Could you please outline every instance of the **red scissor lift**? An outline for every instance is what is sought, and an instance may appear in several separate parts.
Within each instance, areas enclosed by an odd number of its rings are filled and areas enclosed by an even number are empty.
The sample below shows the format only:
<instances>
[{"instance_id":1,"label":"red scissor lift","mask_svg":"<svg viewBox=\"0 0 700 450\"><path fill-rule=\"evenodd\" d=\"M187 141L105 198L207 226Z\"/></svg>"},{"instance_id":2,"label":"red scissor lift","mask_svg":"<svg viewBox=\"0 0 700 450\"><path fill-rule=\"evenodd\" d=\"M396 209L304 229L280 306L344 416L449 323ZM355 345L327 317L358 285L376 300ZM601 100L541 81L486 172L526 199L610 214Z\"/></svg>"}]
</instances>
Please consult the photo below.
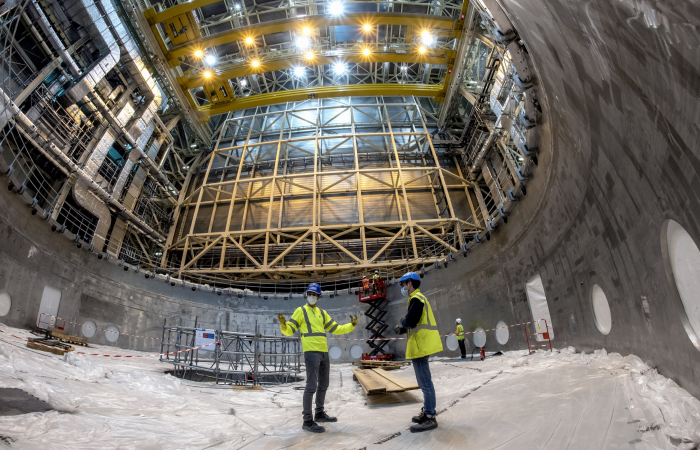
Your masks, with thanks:
<instances>
[{"instance_id":1,"label":"red scissor lift","mask_svg":"<svg viewBox=\"0 0 700 450\"><path fill-rule=\"evenodd\" d=\"M387 329L388 325L382 320L388 311L380 306L386 301L386 285L384 280L380 278L376 280L371 280L369 288L365 289L361 282L359 292L359 302L368 304L370 306L365 315L371 319L365 329L372 333L370 338L366 343L373 349L370 353L361 355L363 360L389 360L393 359L393 355L386 352L383 348L388 344L388 340L374 340L386 338L382 333Z\"/></svg>"}]
</instances>

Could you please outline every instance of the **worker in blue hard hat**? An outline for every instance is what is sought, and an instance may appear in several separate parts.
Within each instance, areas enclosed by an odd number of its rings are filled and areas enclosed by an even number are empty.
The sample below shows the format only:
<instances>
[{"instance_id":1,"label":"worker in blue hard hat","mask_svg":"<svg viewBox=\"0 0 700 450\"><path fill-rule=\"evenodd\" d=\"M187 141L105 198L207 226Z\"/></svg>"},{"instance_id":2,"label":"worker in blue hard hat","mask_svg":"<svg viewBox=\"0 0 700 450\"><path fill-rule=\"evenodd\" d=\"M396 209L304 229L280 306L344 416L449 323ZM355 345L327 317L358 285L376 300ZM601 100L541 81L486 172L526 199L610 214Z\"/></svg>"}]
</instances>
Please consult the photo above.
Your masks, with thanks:
<instances>
[{"instance_id":1,"label":"worker in blue hard hat","mask_svg":"<svg viewBox=\"0 0 700 450\"><path fill-rule=\"evenodd\" d=\"M324 409L326 391L329 385L330 363L327 344L326 331L339 336L351 332L357 324L357 316L351 316L351 323L339 326L324 309L318 308L317 303L322 293L320 285L316 283L311 283L306 290L306 304L296 309L288 322L283 314L278 315L281 331L285 336L291 336L298 330L300 331L306 369L306 386L303 397L303 429L320 434L326 430L316 422L336 422L337 418L329 416ZM312 417L312 405L314 394L316 395L316 402L315 413Z\"/></svg>"},{"instance_id":2,"label":"worker in blue hard hat","mask_svg":"<svg viewBox=\"0 0 700 450\"><path fill-rule=\"evenodd\" d=\"M431 354L437 353L443 350L441 339L431 307L426 297L421 293L419 288L421 283L420 277L414 272L408 272L400 278L401 294L408 297L407 314L395 328L395 334L408 334L406 358L411 360L416 376L417 382L424 395L424 405L419 415L411 418L415 424L410 427L410 432L419 432L431 430L438 427L436 419L436 396L434 386L432 382L428 359Z\"/></svg>"}]
</instances>

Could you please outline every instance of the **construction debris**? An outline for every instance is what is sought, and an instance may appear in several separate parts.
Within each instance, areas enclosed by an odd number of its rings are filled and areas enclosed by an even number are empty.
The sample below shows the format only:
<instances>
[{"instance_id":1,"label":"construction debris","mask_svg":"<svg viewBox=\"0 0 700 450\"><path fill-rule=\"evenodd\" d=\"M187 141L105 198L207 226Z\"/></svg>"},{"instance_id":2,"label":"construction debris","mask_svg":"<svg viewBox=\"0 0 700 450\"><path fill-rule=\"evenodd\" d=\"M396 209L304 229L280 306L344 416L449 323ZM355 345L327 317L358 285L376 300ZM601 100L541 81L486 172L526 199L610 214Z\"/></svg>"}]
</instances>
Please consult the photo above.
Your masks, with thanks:
<instances>
[{"instance_id":1,"label":"construction debris","mask_svg":"<svg viewBox=\"0 0 700 450\"><path fill-rule=\"evenodd\" d=\"M419 389L419 386L415 383L389 373L380 368L374 369L353 369L354 379L359 382L366 395L371 395L403 392L411 390Z\"/></svg>"},{"instance_id":2,"label":"construction debris","mask_svg":"<svg viewBox=\"0 0 700 450\"><path fill-rule=\"evenodd\" d=\"M63 332L57 329L53 328L49 328L47 331L47 336L58 340L62 342L70 343L86 347L88 346L87 339L70 335Z\"/></svg>"},{"instance_id":3,"label":"construction debris","mask_svg":"<svg viewBox=\"0 0 700 450\"><path fill-rule=\"evenodd\" d=\"M43 351L55 354L61 356L68 352L76 350L70 345L65 344L53 339L31 339L27 341L27 347L31 349Z\"/></svg>"}]
</instances>

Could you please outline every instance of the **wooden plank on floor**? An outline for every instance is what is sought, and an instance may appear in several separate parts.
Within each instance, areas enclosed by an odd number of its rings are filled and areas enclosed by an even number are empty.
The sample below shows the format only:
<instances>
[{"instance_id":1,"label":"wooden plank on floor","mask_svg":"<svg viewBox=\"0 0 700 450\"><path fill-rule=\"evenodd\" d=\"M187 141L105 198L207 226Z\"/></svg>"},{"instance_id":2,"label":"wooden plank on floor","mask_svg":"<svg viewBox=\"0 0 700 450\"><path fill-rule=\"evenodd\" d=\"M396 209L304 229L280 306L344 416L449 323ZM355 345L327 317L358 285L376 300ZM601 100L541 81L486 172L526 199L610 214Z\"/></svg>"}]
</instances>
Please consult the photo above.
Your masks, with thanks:
<instances>
[{"instance_id":1,"label":"wooden plank on floor","mask_svg":"<svg viewBox=\"0 0 700 450\"><path fill-rule=\"evenodd\" d=\"M390 393L403 392L404 388L384 377L375 372L376 369L368 369L370 370L365 370L366 374L376 382L379 384L384 386L386 390L386 393Z\"/></svg>"},{"instance_id":2,"label":"wooden plank on floor","mask_svg":"<svg viewBox=\"0 0 700 450\"><path fill-rule=\"evenodd\" d=\"M394 374L389 373L384 370L380 368L376 368L371 371L384 378L390 382L399 386L405 391L419 389L419 386L415 383L400 377Z\"/></svg>"},{"instance_id":3,"label":"wooden plank on floor","mask_svg":"<svg viewBox=\"0 0 700 450\"><path fill-rule=\"evenodd\" d=\"M386 388L384 384L379 380L369 374L372 370L358 369L354 369L353 373L362 387L366 395L382 394L386 392Z\"/></svg>"}]
</instances>

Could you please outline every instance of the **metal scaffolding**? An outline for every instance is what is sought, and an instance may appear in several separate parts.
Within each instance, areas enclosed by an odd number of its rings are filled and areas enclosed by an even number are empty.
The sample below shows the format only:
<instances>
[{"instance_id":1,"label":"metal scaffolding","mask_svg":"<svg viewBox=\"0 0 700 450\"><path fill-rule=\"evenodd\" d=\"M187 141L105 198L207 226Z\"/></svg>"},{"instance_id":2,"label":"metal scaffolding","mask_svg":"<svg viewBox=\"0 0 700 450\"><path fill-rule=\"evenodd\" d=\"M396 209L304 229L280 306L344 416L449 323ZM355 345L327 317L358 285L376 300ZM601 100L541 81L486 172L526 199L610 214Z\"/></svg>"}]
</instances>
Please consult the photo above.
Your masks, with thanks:
<instances>
[{"instance_id":1,"label":"metal scaffolding","mask_svg":"<svg viewBox=\"0 0 700 450\"><path fill-rule=\"evenodd\" d=\"M484 229L481 191L463 176L459 163L449 147L434 144L432 136L436 110L430 100L378 98L319 100L283 105L228 118L219 135L215 149L194 169L196 176L175 214L177 227L168 251L167 266L179 267L179 275L217 274L234 279L239 277L312 278L321 272L341 276L371 269L428 264L444 258L451 252L459 252L468 237Z\"/></svg>"},{"instance_id":2,"label":"metal scaffolding","mask_svg":"<svg viewBox=\"0 0 700 450\"><path fill-rule=\"evenodd\" d=\"M254 333L244 333L214 330L214 341L218 344L187 352L161 356L160 361L173 364L173 376L194 381L214 382L218 384L253 385L288 383L298 381L301 370L301 362L303 354L300 337L271 336L259 334L257 323ZM164 323L161 353L177 352L197 346L197 332L203 333L207 330L198 329L194 327L167 327Z\"/></svg>"}]
</instances>

